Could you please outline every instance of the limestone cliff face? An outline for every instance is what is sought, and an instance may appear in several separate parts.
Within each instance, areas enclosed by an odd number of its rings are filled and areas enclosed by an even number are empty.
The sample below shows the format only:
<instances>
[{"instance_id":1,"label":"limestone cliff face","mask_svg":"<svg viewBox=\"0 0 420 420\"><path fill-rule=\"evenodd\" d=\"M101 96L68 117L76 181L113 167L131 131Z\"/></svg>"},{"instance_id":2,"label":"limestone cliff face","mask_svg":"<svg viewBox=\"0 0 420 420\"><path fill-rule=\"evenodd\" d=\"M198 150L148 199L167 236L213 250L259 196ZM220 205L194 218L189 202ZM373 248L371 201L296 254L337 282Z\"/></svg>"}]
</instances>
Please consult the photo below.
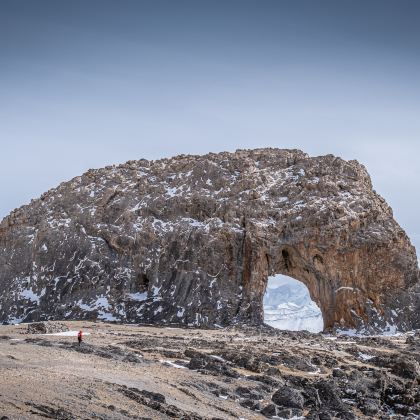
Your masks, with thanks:
<instances>
[{"instance_id":1,"label":"limestone cliff face","mask_svg":"<svg viewBox=\"0 0 420 420\"><path fill-rule=\"evenodd\" d=\"M95 318L124 321L202 326L225 325L237 322L259 323L263 320L262 301L268 276L280 273L289 275L305 283L323 312L325 328L340 327L377 330L396 327L400 329L419 328L419 271L415 250L405 233L393 218L391 207L373 190L367 170L356 161L346 161L333 156L311 157L298 150L259 149L198 156L182 156L156 161L139 160L88 172L47 192L39 199L11 213L0 225L0 321Z\"/></svg>"}]
</instances>

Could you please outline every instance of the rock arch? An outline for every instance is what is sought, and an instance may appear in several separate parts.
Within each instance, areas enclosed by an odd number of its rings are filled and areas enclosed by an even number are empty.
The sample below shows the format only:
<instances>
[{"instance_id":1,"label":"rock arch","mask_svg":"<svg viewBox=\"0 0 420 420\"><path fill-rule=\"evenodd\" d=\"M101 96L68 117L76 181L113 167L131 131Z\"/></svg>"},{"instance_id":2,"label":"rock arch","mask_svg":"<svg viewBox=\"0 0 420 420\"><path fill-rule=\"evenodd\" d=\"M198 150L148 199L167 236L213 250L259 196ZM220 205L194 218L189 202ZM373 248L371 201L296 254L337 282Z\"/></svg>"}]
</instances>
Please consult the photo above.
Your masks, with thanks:
<instances>
[{"instance_id":1,"label":"rock arch","mask_svg":"<svg viewBox=\"0 0 420 420\"><path fill-rule=\"evenodd\" d=\"M326 328L336 327L379 330L393 326L402 329L420 328L419 270L415 251L407 236L394 219L390 207L373 189L367 170L356 161L346 161L331 155L312 158L298 150L260 149L196 156L182 156L156 161L141 160L90 171L45 193L37 200L12 212L0 225L0 321L49 319L112 318L127 322L143 322L198 326L207 326L262 322L262 302L268 276L278 272L289 275L303 282L322 310Z\"/></svg>"},{"instance_id":2,"label":"rock arch","mask_svg":"<svg viewBox=\"0 0 420 420\"><path fill-rule=\"evenodd\" d=\"M311 299L320 307L324 322L324 328L327 328L334 324L333 317L335 312L332 308L334 307L334 291L331 284L322 277L319 269L319 265L323 265L323 259L319 254L315 254L312 260L315 261L313 265L309 265L302 257L297 249L291 246L283 246L281 250L281 254L272 260L269 258L268 273L272 272L289 276L303 283L308 289Z\"/></svg>"},{"instance_id":3,"label":"rock arch","mask_svg":"<svg viewBox=\"0 0 420 420\"><path fill-rule=\"evenodd\" d=\"M277 274L287 275L301 282L307 287L312 300L321 308L325 330L337 325L352 327L357 326L357 319L352 311L357 307L358 292L353 283L338 283L339 279L331 277L328 259L316 252L305 249L303 256L298 246L282 245L270 251L270 256L266 255L267 263L263 269L255 272L254 282L262 285L256 290L253 298L256 303L252 308L253 315L251 317L257 323L261 322L260 318L262 301L267 285L267 280L269 276ZM336 266L336 260L333 265Z\"/></svg>"},{"instance_id":4,"label":"rock arch","mask_svg":"<svg viewBox=\"0 0 420 420\"><path fill-rule=\"evenodd\" d=\"M262 301L269 275L283 274L302 282L308 288L311 298L321 309L326 330L337 327L360 330L368 332L388 330L398 324L400 329L410 328L419 322L416 313L420 309L418 300L418 285L416 265L405 265L408 261L403 250L394 248L394 243L381 246L377 244L370 246L364 245L360 248L349 246L345 249L337 246L335 240L329 245L318 244L317 239L309 236L304 242L271 245L267 248L258 244L261 238L256 238L253 247L256 252L251 258L253 266L257 268L252 271L252 279L246 284L253 284L248 303L243 306L246 310L244 316L256 323L261 323ZM405 309L400 306L403 302L408 305ZM405 263L397 260L401 257ZM411 314L405 318L404 314Z\"/></svg>"}]
</instances>

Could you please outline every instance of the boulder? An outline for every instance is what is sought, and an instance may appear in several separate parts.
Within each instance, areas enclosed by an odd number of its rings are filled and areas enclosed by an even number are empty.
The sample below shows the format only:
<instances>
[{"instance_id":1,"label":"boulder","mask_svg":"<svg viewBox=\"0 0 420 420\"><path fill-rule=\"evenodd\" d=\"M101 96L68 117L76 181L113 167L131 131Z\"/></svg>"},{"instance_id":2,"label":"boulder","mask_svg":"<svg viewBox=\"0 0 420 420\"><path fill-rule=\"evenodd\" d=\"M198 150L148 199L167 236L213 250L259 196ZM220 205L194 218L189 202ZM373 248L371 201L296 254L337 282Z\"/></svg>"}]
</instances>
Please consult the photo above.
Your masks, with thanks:
<instances>
[{"instance_id":1,"label":"boulder","mask_svg":"<svg viewBox=\"0 0 420 420\"><path fill-rule=\"evenodd\" d=\"M69 329L65 324L58 322L34 322L36 323L32 323L28 324L27 331L28 334L46 334L64 332L69 331Z\"/></svg>"},{"instance_id":2,"label":"boulder","mask_svg":"<svg viewBox=\"0 0 420 420\"><path fill-rule=\"evenodd\" d=\"M277 408L275 404L270 404L266 406L261 410L261 414L268 418L271 418L277 415Z\"/></svg>"},{"instance_id":3,"label":"boulder","mask_svg":"<svg viewBox=\"0 0 420 420\"><path fill-rule=\"evenodd\" d=\"M274 393L272 397L272 401L277 405L282 406L288 408L295 408L302 409L304 405L304 398L302 394L299 390L292 388L288 386L283 386Z\"/></svg>"}]
</instances>

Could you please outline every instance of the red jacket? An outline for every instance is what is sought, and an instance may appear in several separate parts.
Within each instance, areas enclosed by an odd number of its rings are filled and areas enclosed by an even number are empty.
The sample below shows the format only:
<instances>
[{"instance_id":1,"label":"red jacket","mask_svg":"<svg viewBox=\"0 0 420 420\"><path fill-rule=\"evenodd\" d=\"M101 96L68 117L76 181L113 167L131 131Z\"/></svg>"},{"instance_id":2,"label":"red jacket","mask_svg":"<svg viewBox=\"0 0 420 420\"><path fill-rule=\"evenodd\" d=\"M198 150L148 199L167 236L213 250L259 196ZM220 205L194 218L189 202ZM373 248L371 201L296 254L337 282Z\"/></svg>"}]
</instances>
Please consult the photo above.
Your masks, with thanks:
<instances>
[{"instance_id":1,"label":"red jacket","mask_svg":"<svg viewBox=\"0 0 420 420\"><path fill-rule=\"evenodd\" d=\"M78 339L81 340L82 340L82 333L83 335L82 331L79 331L78 334Z\"/></svg>"}]
</instances>

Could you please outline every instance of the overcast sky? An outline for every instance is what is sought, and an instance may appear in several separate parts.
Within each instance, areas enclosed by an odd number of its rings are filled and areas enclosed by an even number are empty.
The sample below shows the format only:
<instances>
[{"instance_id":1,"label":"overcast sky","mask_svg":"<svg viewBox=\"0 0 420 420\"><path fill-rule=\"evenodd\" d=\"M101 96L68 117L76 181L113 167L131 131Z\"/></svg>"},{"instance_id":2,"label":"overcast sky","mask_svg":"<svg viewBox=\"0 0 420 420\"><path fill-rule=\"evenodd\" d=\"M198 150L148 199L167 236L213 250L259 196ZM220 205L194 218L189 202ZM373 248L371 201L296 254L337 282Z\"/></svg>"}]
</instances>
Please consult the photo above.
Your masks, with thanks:
<instances>
[{"instance_id":1,"label":"overcast sky","mask_svg":"<svg viewBox=\"0 0 420 420\"><path fill-rule=\"evenodd\" d=\"M298 1L241 0L177 1L94 1L0 0L0 218L48 189L89 169L140 158L155 159L182 153L201 153L260 147L299 148L312 155L332 153L347 159L357 159L368 167L376 190L392 205L397 219L420 249L420 164L420 2L415 0L375 1Z\"/></svg>"}]
</instances>

